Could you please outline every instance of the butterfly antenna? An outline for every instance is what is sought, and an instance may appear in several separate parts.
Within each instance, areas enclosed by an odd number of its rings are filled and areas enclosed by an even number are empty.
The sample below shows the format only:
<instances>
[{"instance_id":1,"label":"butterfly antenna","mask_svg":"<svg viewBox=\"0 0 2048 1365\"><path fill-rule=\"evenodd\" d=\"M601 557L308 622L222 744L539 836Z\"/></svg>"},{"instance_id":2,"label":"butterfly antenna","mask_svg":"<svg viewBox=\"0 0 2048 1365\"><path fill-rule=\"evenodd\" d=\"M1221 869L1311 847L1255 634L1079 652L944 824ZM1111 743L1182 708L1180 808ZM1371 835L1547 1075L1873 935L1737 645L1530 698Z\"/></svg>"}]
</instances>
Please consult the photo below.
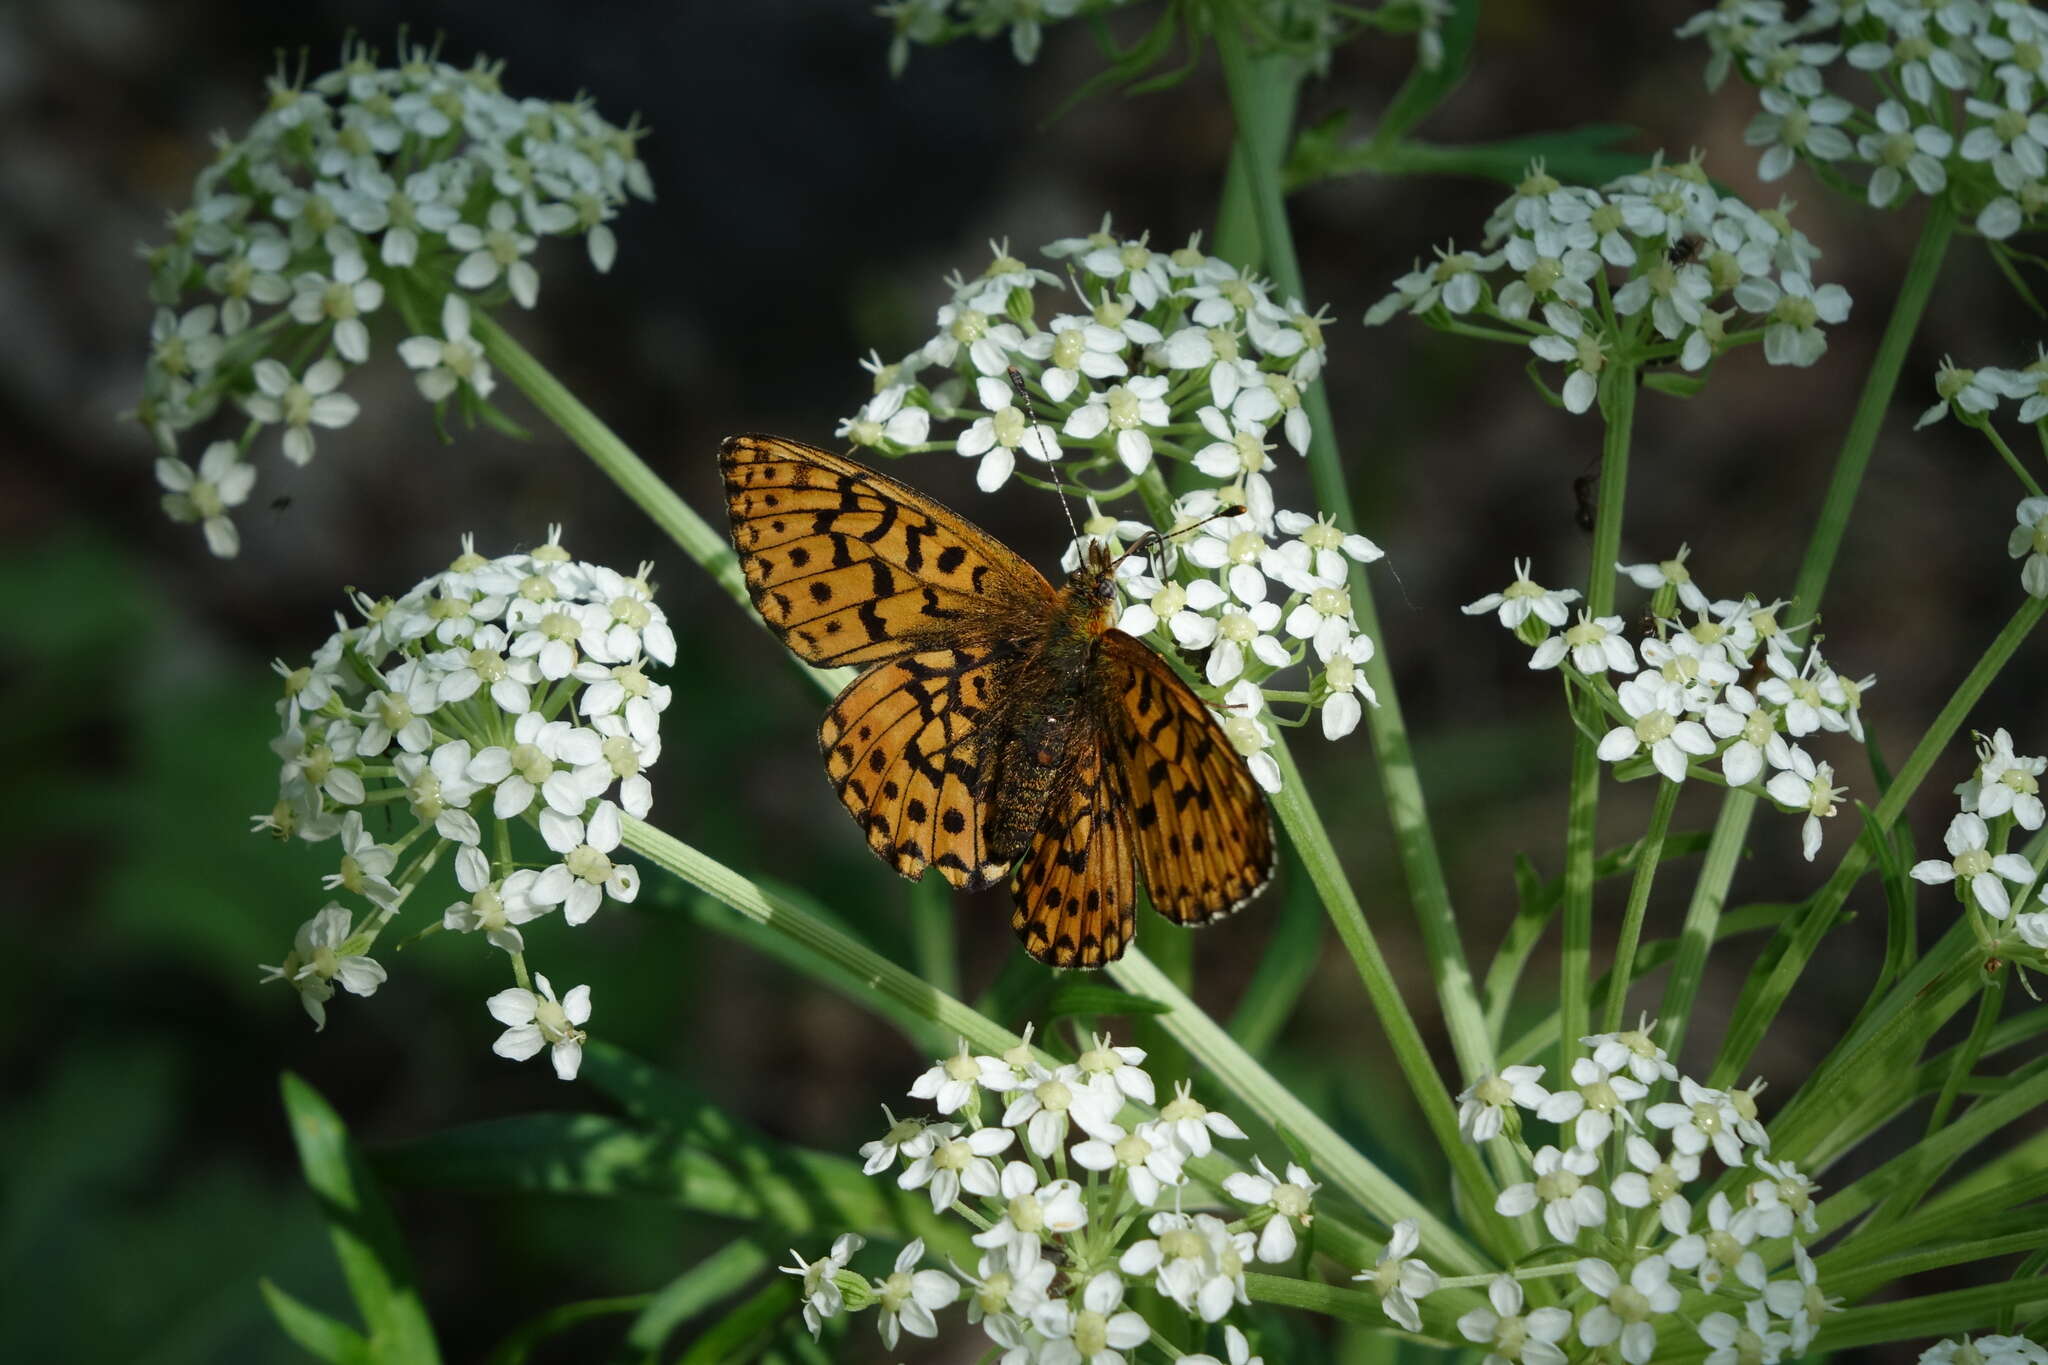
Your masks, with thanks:
<instances>
[{"instance_id":1,"label":"butterfly antenna","mask_svg":"<svg viewBox=\"0 0 2048 1365\"><path fill-rule=\"evenodd\" d=\"M1188 534L1213 521L1244 515L1247 509L1243 504L1231 504L1223 507L1203 518L1167 532L1152 530L1139 538L1115 563L1120 564L1124 559L1148 552L1155 545L1163 547L1169 540Z\"/></svg>"},{"instance_id":2,"label":"butterfly antenna","mask_svg":"<svg viewBox=\"0 0 2048 1365\"><path fill-rule=\"evenodd\" d=\"M1027 420L1026 440L1044 441L1032 407L1025 376L1019 368L1010 365L1007 370L1008 381L1026 414ZM1068 493L1055 472L1055 482L1061 496L1061 506L1069 525L1071 536L1077 540L1081 534L1073 516ZM1042 456L1045 452L1041 444L1038 453Z\"/></svg>"}]
</instances>

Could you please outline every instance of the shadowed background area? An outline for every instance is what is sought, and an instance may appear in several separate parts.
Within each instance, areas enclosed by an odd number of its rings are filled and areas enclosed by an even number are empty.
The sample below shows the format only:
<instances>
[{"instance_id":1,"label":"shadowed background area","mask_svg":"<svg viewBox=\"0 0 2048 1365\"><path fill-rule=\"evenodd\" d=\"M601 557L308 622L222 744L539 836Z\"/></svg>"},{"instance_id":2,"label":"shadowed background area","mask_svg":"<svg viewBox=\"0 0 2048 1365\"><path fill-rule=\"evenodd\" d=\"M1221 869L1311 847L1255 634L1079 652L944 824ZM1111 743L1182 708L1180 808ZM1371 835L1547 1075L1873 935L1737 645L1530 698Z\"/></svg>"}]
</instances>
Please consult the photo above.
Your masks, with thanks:
<instances>
[{"instance_id":1,"label":"shadowed background area","mask_svg":"<svg viewBox=\"0 0 2048 1365\"><path fill-rule=\"evenodd\" d=\"M434 941L397 955L375 1000L339 999L316 1037L288 990L254 984L314 908L332 847L283 849L244 830L274 797L272 657L297 662L328 633L345 587L395 594L452 558L464 531L488 554L535 542L556 522L574 553L625 569L649 559L682 647L653 818L730 865L818 895L883 949L908 960L908 889L871 858L820 774L812 734L823 702L774 641L716 590L507 387L499 397L533 440L478 429L441 440L375 318L379 360L350 378L364 415L300 470L266 457L233 563L160 517L144 435L118 418L136 399L151 312L135 244L160 239L219 127L245 127L279 58L328 70L344 35L439 37L448 59L503 58L510 92L559 99L587 89L614 122L640 112L659 201L622 212L618 264L601 278L571 243L544 246L540 308L497 315L704 514L718 520L717 441L756 429L823 443L869 391L860 355L898 356L927 337L950 270L978 273L995 238L1026 256L1101 219L1170 247L1210 225L1233 126L1212 61L1167 92L1054 109L1103 64L1084 28L1057 26L1029 71L1001 43L916 51L904 80L886 75L887 25L837 0L718 6L164 5L95 0L0 10L0 511L9 575L0 639L13 911L1 923L8 1200L0 1228L0 1356L169 1362L292 1358L254 1291L261 1273L336 1313L346 1301L276 1103L280 1069L306 1075L372 1147L494 1115L602 1107L595 1097L493 1057L483 997L506 983L481 944ZM1473 180L1356 178L1307 189L1293 203L1310 300L1331 307L1329 387L1362 527L1389 552L1373 579L1467 944L1481 971L1514 911L1513 855L1558 875L1570 738L1556 689L1493 624L1457 613L1532 556L1539 581L1584 584L1573 484L1598 453L1599 425L1544 404L1515 353L1360 316L1433 243L1472 243L1503 187ZM1658 560L1690 541L1694 573L1714 595L1785 594L1918 221L1839 203L1802 172L1766 189L1741 141L1752 92L1702 89L1703 48L1670 37L1689 7L1489 3L1470 79L1420 134L1452 143L1607 121L1634 124L1638 151L1705 149L1710 171L1763 206L1785 193L1856 310L1813 371L1768 370L1752 350L1722 363L1697 400L1644 397L1623 557ZM2013 480L1954 422L1910 435L1937 363L2023 364L2039 331L1972 243L1960 244L1935 296L1826 602L1828 653L1850 676L1879 675L1865 718L1895 763L2019 598L2004 544ZM715 1101L781 1139L850 1153L925 1063L882 1022L714 930L718 914L652 880L640 906L530 936L555 979L593 982L601 1035L692 1076ZM549 1303L656 1287L733 1231L653 1205L406 1193L399 1207L448 1359L477 1359L517 1321ZM1270 1062L1382 1164L1425 1188L1445 1178L1411 1118L1371 1014L1333 938ZM1310 731L1297 750L1374 923L1439 1054L1447 1060L1364 735L1330 746ZM1787 1091L1861 1003L1883 951L1875 886L1779 1020L1755 1066ZM1013 484L994 498L973 491L971 462L931 454L898 470L1049 568L1067 533L1052 499ZM1802 897L1857 834L1853 810L1834 821L1818 868L1799 862L1795 822L1765 814L1731 903ZM1286 885L1197 944L1199 998L1227 1016L1291 889ZM1305 122L1349 106L1365 124L1405 74L1408 46L1362 42L1305 89ZM1016 955L1000 896L959 903L962 986L972 996ZM1971 720L2037 751L2048 737L2024 660ZM1703 1070L1757 940L1716 957L1684 1059ZM1969 759L1958 745L1917 807L1921 844L1935 843ZM1641 785L1607 791L1601 847L1635 838L1649 802ZM1691 862L1662 882L1648 933L1675 932ZM1705 829L1714 801L1704 789L1681 802L1677 829ZM1307 503L1306 471L1282 453L1281 501ZM548 1359L593 1359L607 1337L569 1335ZM1602 971L1622 888L1607 885L1597 940ZM1856 797L1873 786L1853 749L1832 748ZM963 1342L915 1358L969 1361L982 1346ZM1530 980L1553 978L1547 942Z\"/></svg>"}]
</instances>

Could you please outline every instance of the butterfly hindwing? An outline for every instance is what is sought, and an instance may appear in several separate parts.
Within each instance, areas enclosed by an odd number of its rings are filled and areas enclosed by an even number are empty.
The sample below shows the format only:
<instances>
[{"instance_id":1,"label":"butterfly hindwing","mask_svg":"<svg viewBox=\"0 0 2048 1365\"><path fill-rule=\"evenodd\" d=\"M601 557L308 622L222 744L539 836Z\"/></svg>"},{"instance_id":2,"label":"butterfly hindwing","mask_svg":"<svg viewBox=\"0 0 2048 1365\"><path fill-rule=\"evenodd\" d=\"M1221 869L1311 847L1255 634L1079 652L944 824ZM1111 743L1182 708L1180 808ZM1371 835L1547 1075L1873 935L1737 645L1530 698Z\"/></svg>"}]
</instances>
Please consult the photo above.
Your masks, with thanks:
<instances>
[{"instance_id":1,"label":"butterfly hindwing","mask_svg":"<svg viewBox=\"0 0 2048 1365\"><path fill-rule=\"evenodd\" d=\"M1099 653L1111 714L1107 725L1129 794L1131 823L1148 893L1156 910L1178 924L1199 925L1235 911L1257 895L1271 878L1275 846L1265 801L1247 767L1208 708L1156 653L1132 637L1111 629L1100 638Z\"/></svg>"},{"instance_id":2,"label":"butterfly hindwing","mask_svg":"<svg viewBox=\"0 0 2048 1365\"><path fill-rule=\"evenodd\" d=\"M827 451L770 436L737 436L726 440L720 454L732 533L754 606L791 649L808 662L824 666L871 663L935 645L990 639L1047 608L1053 589L1029 563L955 513L894 479Z\"/></svg>"},{"instance_id":3,"label":"butterfly hindwing","mask_svg":"<svg viewBox=\"0 0 2048 1365\"><path fill-rule=\"evenodd\" d=\"M1013 876L1013 926L1030 955L1055 967L1099 967L1119 957L1135 933L1136 868L1129 809L1120 771L1101 726L1092 723L1072 744L1032 845Z\"/></svg>"},{"instance_id":4,"label":"butterfly hindwing","mask_svg":"<svg viewBox=\"0 0 2048 1365\"><path fill-rule=\"evenodd\" d=\"M829 775L844 804L862 827L873 850L901 874L914 880L932 865L954 886L975 891L996 883L1008 869L1008 861L992 861L984 835L992 740L983 723L1010 647L996 644L924 651L873 665L842 690L827 712L819 732Z\"/></svg>"}]
</instances>

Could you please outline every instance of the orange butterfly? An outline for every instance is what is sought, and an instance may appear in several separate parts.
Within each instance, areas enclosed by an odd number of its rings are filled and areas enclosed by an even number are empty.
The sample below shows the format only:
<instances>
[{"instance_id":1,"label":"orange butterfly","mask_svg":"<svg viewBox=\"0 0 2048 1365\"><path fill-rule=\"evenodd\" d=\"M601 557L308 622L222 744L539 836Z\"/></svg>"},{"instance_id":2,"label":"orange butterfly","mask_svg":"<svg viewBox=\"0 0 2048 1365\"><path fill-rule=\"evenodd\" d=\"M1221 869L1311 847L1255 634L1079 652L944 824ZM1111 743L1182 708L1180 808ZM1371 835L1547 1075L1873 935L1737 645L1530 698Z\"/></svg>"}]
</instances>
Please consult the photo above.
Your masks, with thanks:
<instances>
[{"instance_id":1,"label":"orange butterfly","mask_svg":"<svg viewBox=\"0 0 2048 1365\"><path fill-rule=\"evenodd\" d=\"M1115 557L1100 544L1057 591L1025 560L959 515L896 480L828 451L767 435L729 437L720 456L734 541L756 609L797 656L816 665L867 665L829 707L819 732L829 776L877 855L911 880L933 865L956 887L981 890L1011 873L1013 925L1031 956L1057 967L1098 967L1119 957L1136 932L1133 912L1139 868L1156 909L1175 923L1198 926L1241 908L1269 882L1275 855L1271 827L1261 792L1208 708L1153 650L1112 626Z\"/></svg>"}]
</instances>

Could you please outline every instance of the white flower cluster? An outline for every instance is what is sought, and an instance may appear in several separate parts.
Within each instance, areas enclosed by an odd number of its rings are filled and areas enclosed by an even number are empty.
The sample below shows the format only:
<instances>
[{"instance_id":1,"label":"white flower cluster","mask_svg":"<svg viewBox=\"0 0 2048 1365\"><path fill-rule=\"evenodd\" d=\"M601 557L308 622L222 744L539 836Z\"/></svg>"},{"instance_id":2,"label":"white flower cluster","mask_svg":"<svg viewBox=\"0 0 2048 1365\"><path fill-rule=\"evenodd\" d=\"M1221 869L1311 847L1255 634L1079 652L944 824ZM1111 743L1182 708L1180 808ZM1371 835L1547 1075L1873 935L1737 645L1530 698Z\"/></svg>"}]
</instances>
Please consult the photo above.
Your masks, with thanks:
<instances>
[{"instance_id":1,"label":"white flower cluster","mask_svg":"<svg viewBox=\"0 0 2048 1365\"><path fill-rule=\"evenodd\" d=\"M1862 742L1861 700L1876 678L1853 680L1834 671L1815 644L1801 644L1778 623L1776 612L1785 603L1709 598L1690 575L1684 546L1672 560L1615 567L1638 587L1650 590L1655 633L1633 644L1622 616L1586 617L1567 627L1568 606L1581 595L1574 589L1545 589L1530 579L1528 561L1516 561L1516 582L1462 608L1468 614L1491 613L1532 650L1532 670L1570 665L1570 675L1615 722L1598 744L1599 758L1618 765L1634 763L1642 754L1664 779L1682 783L1697 763L1718 759L1721 778L1731 787L1759 786L1780 808L1805 815L1801 838L1806 859L1814 859L1821 841L1821 819L1835 815L1845 789L1834 786L1832 765L1814 759L1798 741L1818 732L1846 733Z\"/></svg>"},{"instance_id":2,"label":"white flower cluster","mask_svg":"<svg viewBox=\"0 0 2048 1365\"><path fill-rule=\"evenodd\" d=\"M2000 727L1990 736L1976 736L1977 767L1971 778L1955 788L1960 807L1944 834L1946 857L1921 860L1910 869L1911 878L1928 885L1953 884L1988 950L1995 953L2025 952L2040 967L2048 950L2048 909L2020 910L2028 902L2021 898L2038 880L2032 863L2018 852L2005 852L2015 828L2031 833L2041 829L2048 814L2040 793L2040 777L2048 768L2048 757L2017 755L2010 732ZM2035 897L2035 903L2048 908L2048 885Z\"/></svg>"},{"instance_id":3,"label":"white flower cluster","mask_svg":"<svg viewBox=\"0 0 2048 1365\"><path fill-rule=\"evenodd\" d=\"M2048 116L2038 108L2048 91L2048 15L2022 0L1878 0L1849 4L1818 0L1793 18L1779 0L1728 0L1689 19L1677 34L1704 37L1711 49L1706 82L1713 89L1733 66L1757 88L1761 109L1747 129L1746 141L1764 149L1757 172L1766 182L1783 176L1797 160L1806 160L1823 180L1851 194L1859 193L1875 208L1893 207L1914 195L1949 195L1987 238L2004 239L2035 222L2048 202ZM1860 104L1838 89L1843 67L1866 73L1868 92Z\"/></svg>"},{"instance_id":4,"label":"white flower cluster","mask_svg":"<svg viewBox=\"0 0 2048 1365\"><path fill-rule=\"evenodd\" d=\"M2018 460L1991 425L2001 400L2019 401L2017 418L2048 435L2048 379L2048 347L2037 347L2037 357L2020 368L1961 368L1945 358L1935 374L1936 402L1926 409L1916 424L1916 430L1938 422L1953 412L1959 422L1982 431L2008 462L2018 468ZM2025 592L2037 598L2048 597L2048 501L2030 477L2023 475L2029 493L2016 507L2014 527L2008 532L2007 547L2010 558L2022 560L2021 583Z\"/></svg>"},{"instance_id":5,"label":"white flower cluster","mask_svg":"<svg viewBox=\"0 0 2048 1365\"><path fill-rule=\"evenodd\" d=\"M1278 508L1267 476L1278 443L1305 454L1311 433L1301 394L1323 373L1325 318L1274 296L1270 283L1201 251L1198 236L1171 253L1114 235L1107 217L1098 233L1049 243L1044 254L1069 266L1075 309L1038 321L1039 291L1066 288L1052 271L1030 267L996 245L994 261L972 282L954 277L933 338L894 364L871 358L875 395L837 430L849 443L888 454L947 449L977 461L977 483L989 493L1014 478L1085 497L1090 515L1061 561L1072 572L1090 543L1131 544L1155 527L1101 509L1146 489L1163 502L1155 462L1172 461L1203 484L1170 503L1157 530L1173 535L1155 566L1129 559L1119 569L1128 604L1118 626L1169 651L1207 651L1203 676L1233 741L1268 791L1280 786L1266 723L1299 724L1320 709L1324 735L1335 740L1355 729L1374 694L1362 671L1375 646L1359 629L1347 589L1351 565L1380 559L1379 547L1317 515ZM1276 672L1299 665L1309 670L1306 688L1285 691L1308 708L1298 719L1268 714L1264 687ZM934 433L938 421L963 424L955 434Z\"/></svg>"},{"instance_id":6,"label":"white flower cluster","mask_svg":"<svg viewBox=\"0 0 2048 1365\"><path fill-rule=\"evenodd\" d=\"M1975 1338L1946 1339L1927 1349L1919 1358L1920 1365L2048 1365L2048 1348L2027 1338L2018 1336L1988 1335Z\"/></svg>"},{"instance_id":7,"label":"white flower cluster","mask_svg":"<svg viewBox=\"0 0 2048 1365\"><path fill-rule=\"evenodd\" d=\"M156 314L137 417L158 441L167 512L180 521L199 521L215 554L233 555L239 544L228 511L246 499L255 476L244 460L262 430L276 428L284 457L303 466L315 454L315 430L345 427L358 416L358 403L340 389L349 371L371 358L371 318L394 311L409 336L398 348L426 397L437 403L459 390L467 403L488 398L494 381L480 346L469 337L469 294L486 306L508 297L531 309L540 277L531 256L541 236L581 235L595 267L607 271L617 251L609 221L631 195L651 199L652 183L634 148L643 130L609 124L582 98L565 102L514 98L500 88L501 66L479 60L465 71L440 60L431 49L402 46L397 66L380 66L368 46L351 40L339 68L314 79L272 77L268 108L239 140L220 135L217 155L195 182L192 205L170 218L171 242L146 250ZM225 402L251 419L245 436L211 445L196 471L177 456L181 435L214 415Z\"/></svg>"},{"instance_id":8,"label":"white flower cluster","mask_svg":"<svg viewBox=\"0 0 2048 1365\"><path fill-rule=\"evenodd\" d=\"M1246 1298L1244 1271L1255 1262L1285 1263L1298 1254L1297 1229L1311 1224L1317 1183L1292 1162L1282 1177L1260 1161L1222 1180L1220 1192L1243 1207L1218 1214L1218 1194L1194 1183L1184 1165L1246 1135L1231 1118L1196 1101L1185 1086L1161 1106L1141 1048L1113 1045L1099 1034L1075 1062L1048 1067L1037 1058L1026 1041L1000 1057L974 1054L965 1043L916 1079L908 1094L931 1103L940 1117L897 1118L885 1108L889 1131L860 1149L870 1176L893 1172L901 1189L926 1191L935 1213L955 1213L976 1228L971 1241L982 1250L975 1270L917 1270L922 1243L905 1247L888 1279L868 1282L844 1269L860 1239L841 1237L828 1258L786 1268L805 1279L805 1321L814 1334L839 1311L879 1307L878 1331L891 1350L903 1332L931 1338L938 1331L934 1312L966 1296L968 1321L978 1323L1012 1365L1122 1365L1125 1352L1151 1339L1152 1327L1124 1301L1131 1287L1147 1286L1184 1318L1215 1324ZM1224 1328L1230 1365L1246 1365L1248 1346L1233 1326ZM1191 1354L1183 1361L1221 1365L1215 1357Z\"/></svg>"},{"instance_id":9,"label":"white flower cluster","mask_svg":"<svg viewBox=\"0 0 2048 1365\"><path fill-rule=\"evenodd\" d=\"M648 664L672 665L676 642L645 578L570 559L555 530L535 551L486 559L471 549L397 600L357 600L364 624L340 627L303 667L275 666L285 681L274 750L281 760L278 802L255 825L282 838L340 842L341 857L325 886L356 904L330 902L301 929L292 953L264 979L289 981L318 1026L335 985L367 997L386 977L368 951L438 859L450 852L462 894L426 932L475 933L509 956L517 986L492 996L488 1009L507 1029L494 1048L501 1055L523 1060L549 1047L558 1075L574 1078L589 1013L588 987L576 987L558 1000L545 977L528 977L521 926L559 908L570 925L586 922L607 899L629 903L638 893L638 872L617 858L622 812L644 817L652 803L647 771L660 756L659 723L671 690L648 679ZM512 856L511 822L533 824L549 852L539 864Z\"/></svg>"},{"instance_id":10,"label":"white flower cluster","mask_svg":"<svg viewBox=\"0 0 2048 1365\"><path fill-rule=\"evenodd\" d=\"M1496 323L1542 360L1567 366L1559 400L1573 414L1591 409L1608 365L1655 366L1675 361L1686 371L1702 371L1718 354L1760 340L1768 363L1808 367L1827 347L1821 325L1846 321L1852 301L1841 285L1815 285L1811 264L1821 253L1789 222L1789 205L1762 212L1714 189L1698 159L1667 165L1659 158L1642 172L1622 177L1601 189L1563 185L1538 162L1488 220L1481 253L1440 248L1434 265L1417 264L1365 317L1374 326L1405 310L1440 328L1471 330L1470 318Z\"/></svg>"},{"instance_id":11,"label":"white flower cluster","mask_svg":"<svg viewBox=\"0 0 2048 1365\"><path fill-rule=\"evenodd\" d=\"M1522 1284L1503 1274L1489 1288L1490 1307L1469 1311L1456 1324L1465 1339L1492 1351L1486 1360L1518 1360L1530 1365L1564 1365L1568 1338L1637 1365L1660 1359L1660 1334L1695 1326L1711 1365L1770 1365L1804 1355L1832 1302L1823 1295L1805 1244L1819 1234L1812 1198L1817 1187L1788 1162L1775 1161L1754 1100L1762 1083L1741 1090L1715 1091L1679 1074L1645 1023L1635 1030L1589 1036L1564 1089L1545 1089L1542 1066L1512 1066L1480 1079L1459 1097L1461 1130L1475 1143L1505 1136L1530 1178L1502 1189L1495 1210L1508 1218L1539 1215L1548 1240L1593 1252L1576 1263L1574 1280L1543 1306L1525 1311ZM1734 1196L1717 1191L1700 1203L1703 1159L1710 1154L1736 1178ZM1521 1130L1526 1117L1557 1125L1557 1142L1532 1151ZM1695 1287L1709 1299L1679 1315L1680 1300ZM1676 1082L1678 1098L1652 1102L1651 1089Z\"/></svg>"}]
</instances>

